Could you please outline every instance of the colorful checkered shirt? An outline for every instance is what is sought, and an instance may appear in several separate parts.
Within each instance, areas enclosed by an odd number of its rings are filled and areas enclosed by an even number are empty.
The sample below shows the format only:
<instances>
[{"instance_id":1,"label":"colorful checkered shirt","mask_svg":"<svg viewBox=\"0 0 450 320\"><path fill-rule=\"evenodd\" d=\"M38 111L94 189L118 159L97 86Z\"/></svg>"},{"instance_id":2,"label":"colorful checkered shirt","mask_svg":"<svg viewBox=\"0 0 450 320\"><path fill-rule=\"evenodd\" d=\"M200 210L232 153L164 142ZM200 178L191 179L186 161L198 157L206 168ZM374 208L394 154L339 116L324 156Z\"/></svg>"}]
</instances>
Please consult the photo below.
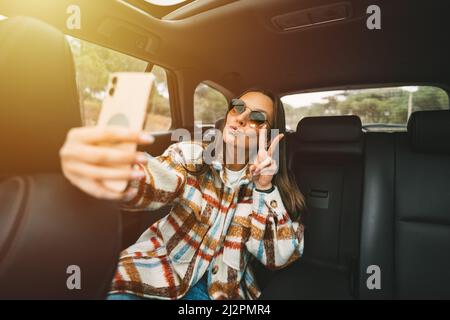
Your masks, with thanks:
<instances>
[{"instance_id":1,"label":"colorful checkered shirt","mask_svg":"<svg viewBox=\"0 0 450 320\"><path fill-rule=\"evenodd\" d=\"M269 193L259 192L255 189L248 168L234 189L228 182L221 161L213 161L210 165L202 166L204 146L193 142L182 142L171 145L161 156L155 157L148 155L148 164L139 166L146 172L146 177L132 184L131 188L137 188L137 195L130 201L122 205L124 210L154 210L168 204L172 206L169 214L149 227L140 237L136 243L122 252L120 258L110 293L131 293L142 297L162 299L178 299L184 296L193 285L206 274L208 291L210 299L256 299L261 295L249 262L253 257L272 270L286 266L301 256L303 251L303 225L291 220L284 206L277 188ZM207 168L200 174L192 173L201 167Z\"/></svg>"}]
</instances>

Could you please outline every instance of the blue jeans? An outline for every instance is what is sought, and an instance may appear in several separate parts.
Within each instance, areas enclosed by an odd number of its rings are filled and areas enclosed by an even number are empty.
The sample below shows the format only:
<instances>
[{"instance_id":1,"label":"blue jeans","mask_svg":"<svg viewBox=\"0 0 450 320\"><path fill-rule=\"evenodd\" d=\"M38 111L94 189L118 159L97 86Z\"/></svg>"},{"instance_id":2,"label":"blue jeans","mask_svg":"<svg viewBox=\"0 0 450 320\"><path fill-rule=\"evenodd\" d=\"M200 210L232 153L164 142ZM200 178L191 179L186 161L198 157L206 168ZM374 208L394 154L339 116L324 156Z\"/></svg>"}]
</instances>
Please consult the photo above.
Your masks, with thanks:
<instances>
[{"instance_id":1,"label":"blue jeans","mask_svg":"<svg viewBox=\"0 0 450 320\"><path fill-rule=\"evenodd\" d=\"M206 277L204 277L198 281L186 294L181 300L210 300L207 289L207 284ZM153 300L150 298L146 298L138 296L133 294L125 293L118 293L114 294L107 295L107 300Z\"/></svg>"}]
</instances>

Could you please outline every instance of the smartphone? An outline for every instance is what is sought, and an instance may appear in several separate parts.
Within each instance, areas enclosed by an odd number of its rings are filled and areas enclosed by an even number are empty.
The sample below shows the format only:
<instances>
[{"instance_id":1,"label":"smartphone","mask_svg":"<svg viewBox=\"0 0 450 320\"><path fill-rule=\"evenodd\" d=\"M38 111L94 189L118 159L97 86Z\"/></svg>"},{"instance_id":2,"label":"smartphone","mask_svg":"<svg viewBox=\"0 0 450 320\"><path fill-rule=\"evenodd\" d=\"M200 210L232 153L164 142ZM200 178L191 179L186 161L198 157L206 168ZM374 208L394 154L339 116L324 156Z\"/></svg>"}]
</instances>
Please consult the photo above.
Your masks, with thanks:
<instances>
[{"instance_id":1,"label":"smartphone","mask_svg":"<svg viewBox=\"0 0 450 320\"><path fill-rule=\"evenodd\" d=\"M145 120L147 112L147 107L155 77L150 73L132 73L111 73L106 96L103 101L101 111L98 119L97 126L103 127L110 126L119 126L129 128L135 130L142 130ZM114 191L124 191L127 185L128 181L113 180L109 181L104 181L104 185L108 188ZM137 143L122 143L115 146L125 150L136 151L137 147Z\"/></svg>"}]
</instances>

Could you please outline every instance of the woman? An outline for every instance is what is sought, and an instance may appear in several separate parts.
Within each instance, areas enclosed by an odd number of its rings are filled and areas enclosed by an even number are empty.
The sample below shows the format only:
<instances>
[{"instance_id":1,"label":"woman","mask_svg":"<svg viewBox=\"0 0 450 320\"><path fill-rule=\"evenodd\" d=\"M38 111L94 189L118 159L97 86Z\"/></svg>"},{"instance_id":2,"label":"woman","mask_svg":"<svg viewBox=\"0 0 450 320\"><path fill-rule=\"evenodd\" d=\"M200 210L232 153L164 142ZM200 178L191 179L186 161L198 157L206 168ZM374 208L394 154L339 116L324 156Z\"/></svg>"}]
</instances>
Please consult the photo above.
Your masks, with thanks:
<instances>
[{"instance_id":1,"label":"woman","mask_svg":"<svg viewBox=\"0 0 450 320\"><path fill-rule=\"evenodd\" d=\"M286 165L286 150L283 134L285 130L284 111L280 100L272 94L257 90L251 90L232 100L224 122L223 139L225 152L224 159L217 157L211 163L205 164L203 157L205 146L194 142L173 143L160 157L152 157L145 153L129 153L103 145L131 141L146 145L154 140L150 137L118 128L78 128L71 130L61 151L63 172L72 183L89 194L99 198L121 200L124 210L154 210L166 204L173 205L170 213L147 229L135 244L122 252L108 299L156 298L161 299L257 299L260 294L249 261L254 257L270 269L282 268L301 256L303 249L303 225L300 218L304 207L303 198ZM101 182L113 179L131 180L127 193L119 193L107 189ZM249 139L237 139L241 134L245 136L258 135L259 148L255 160L250 162ZM269 147L265 142L268 129L279 129L281 133L274 138ZM236 154L243 150L245 155L244 163L236 162ZM134 163L134 169L119 169L112 166ZM278 164L273 158L278 146L280 154Z\"/></svg>"}]
</instances>

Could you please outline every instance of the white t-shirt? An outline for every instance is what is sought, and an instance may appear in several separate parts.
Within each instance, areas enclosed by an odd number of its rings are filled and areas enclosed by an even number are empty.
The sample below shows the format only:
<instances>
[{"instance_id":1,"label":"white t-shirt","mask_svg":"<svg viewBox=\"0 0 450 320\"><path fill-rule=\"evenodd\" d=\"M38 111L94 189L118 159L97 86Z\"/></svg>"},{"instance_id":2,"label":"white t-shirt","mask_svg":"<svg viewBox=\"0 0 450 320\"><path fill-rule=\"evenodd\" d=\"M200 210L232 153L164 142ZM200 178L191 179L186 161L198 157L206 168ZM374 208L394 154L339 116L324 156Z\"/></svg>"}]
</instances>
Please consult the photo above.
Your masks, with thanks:
<instances>
[{"instance_id":1,"label":"white t-shirt","mask_svg":"<svg viewBox=\"0 0 450 320\"><path fill-rule=\"evenodd\" d=\"M232 187L235 188L237 185L242 176L244 176L247 168L247 166L245 166L245 167L238 171L231 170L225 167L226 177L227 175L227 180Z\"/></svg>"}]
</instances>

